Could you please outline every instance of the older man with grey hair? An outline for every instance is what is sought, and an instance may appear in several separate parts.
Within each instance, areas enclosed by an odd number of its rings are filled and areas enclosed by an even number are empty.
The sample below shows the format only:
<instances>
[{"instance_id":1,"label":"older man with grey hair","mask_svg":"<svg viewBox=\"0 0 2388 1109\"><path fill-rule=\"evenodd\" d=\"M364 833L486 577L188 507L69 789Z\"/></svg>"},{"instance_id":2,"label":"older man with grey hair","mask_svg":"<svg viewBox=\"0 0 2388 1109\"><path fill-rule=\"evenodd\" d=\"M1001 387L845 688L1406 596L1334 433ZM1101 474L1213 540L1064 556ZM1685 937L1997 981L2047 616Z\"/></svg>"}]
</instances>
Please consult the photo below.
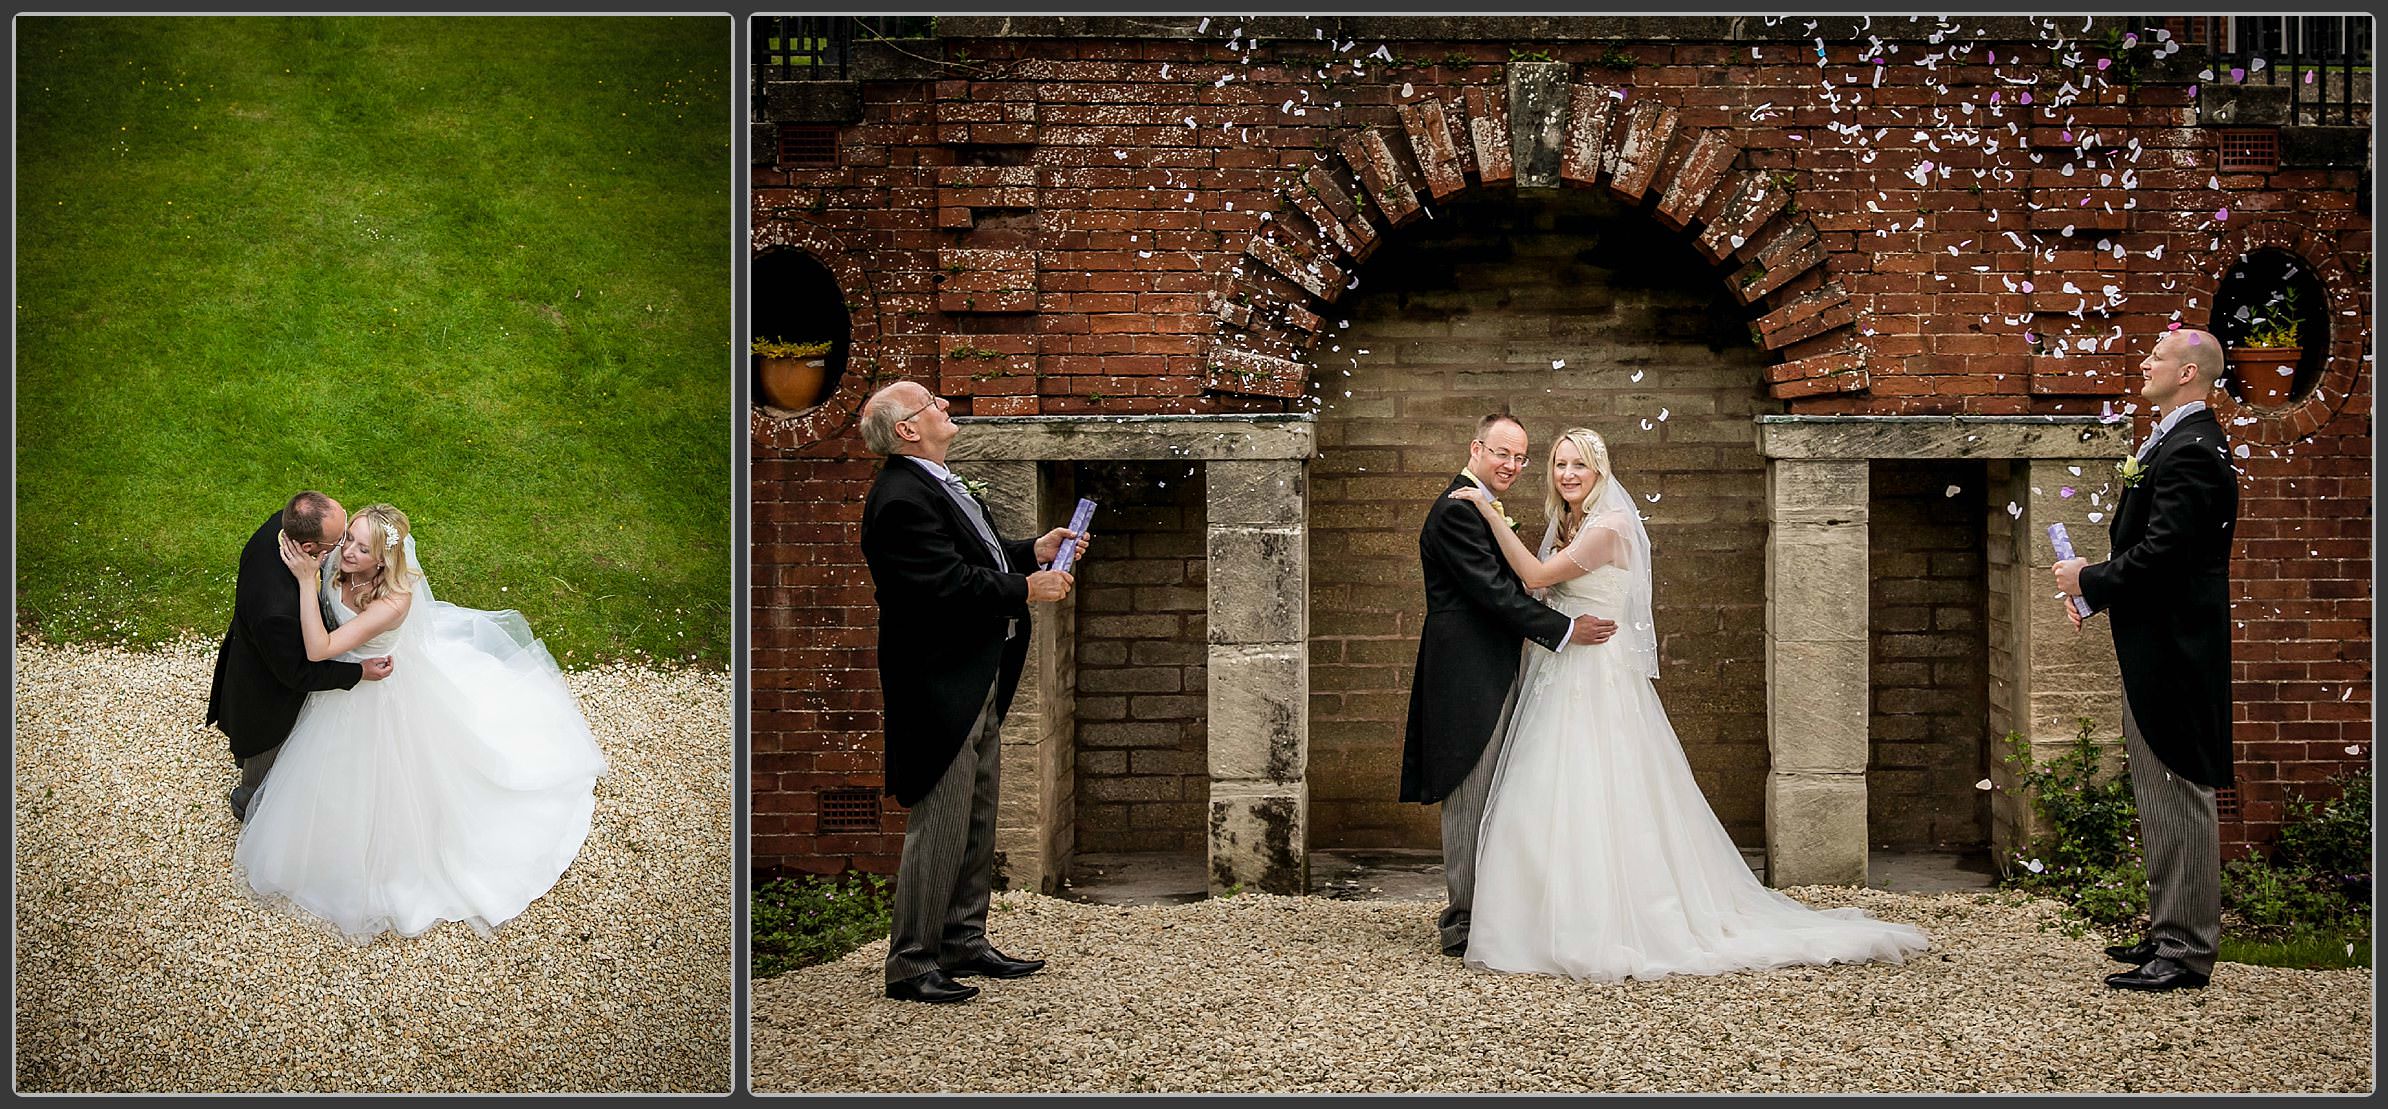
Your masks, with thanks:
<instances>
[{"instance_id":1,"label":"older man with grey hair","mask_svg":"<svg viewBox=\"0 0 2388 1109\"><path fill-rule=\"evenodd\" d=\"M890 947L885 966L886 997L942 1003L968 1000L980 990L954 981L962 977L1014 978L1036 972L1044 961L1006 957L984 934L992 882L1001 723L1017 686L1027 651L1031 604L1064 600L1074 583L1068 572L1046 569L1065 540L1088 538L1058 527L1033 541L1003 539L984 503L943 463L958 432L946 401L915 382L904 381L882 388L866 403L859 428L867 446L887 457L864 506L860 539L879 607L877 658L884 704L885 791L909 809L895 887Z\"/></svg>"}]
</instances>

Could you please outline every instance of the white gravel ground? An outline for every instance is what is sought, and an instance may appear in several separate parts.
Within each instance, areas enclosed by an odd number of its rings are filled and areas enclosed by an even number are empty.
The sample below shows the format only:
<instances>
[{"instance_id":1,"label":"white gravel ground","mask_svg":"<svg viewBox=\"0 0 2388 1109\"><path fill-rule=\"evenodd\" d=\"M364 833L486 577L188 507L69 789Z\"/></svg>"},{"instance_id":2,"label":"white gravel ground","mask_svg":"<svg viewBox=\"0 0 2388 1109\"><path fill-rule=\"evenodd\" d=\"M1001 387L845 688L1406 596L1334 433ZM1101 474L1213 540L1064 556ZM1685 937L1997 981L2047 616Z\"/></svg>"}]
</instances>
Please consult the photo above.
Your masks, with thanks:
<instances>
[{"instance_id":1,"label":"white gravel ground","mask_svg":"<svg viewBox=\"0 0 2388 1109\"><path fill-rule=\"evenodd\" d=\"M832 963L752 982L751 1082L755 1091L1706 1091L1710 1092L2071 1091L2368 1091L2373 1083L2370 971L2304 971L2221 964L2210 989L2155 995L2107 990L2103 938L2063 936L2054 903L1980 893L1910 894L1816 886L1787 891L1814 906L1854 905L1925 929L1934 948L1906 965L1848 965L1610 985L1470 970L1434 949L1434 903L1246 896L1176 906L1104 907L1016 892L998 895L989 934L1007 954L1051 959L1046 971L1013 981L969 980L985 991L966 1004L935 1006L882 999L883 940Z\"/></svg>"},{"instance_id":2,"label":"white gravel ground","mask_svg":"<svg viewBox=\"0 0 2388 1109\"><path fill-rule=\"evenodd\" d=\"M456 923L359 947L255 899L233 881L232 852L239 831L223 796L237 776L220 734L202 724L216 645L195 641L157 652L61 647L19 639L15 680L16 1084L24 1091L728 1091L731 1075L732 739L728 672L619 666L567 674L613 769L599 784L593 835L556 887L487 939Z\"/></svg>"}]
</instances>

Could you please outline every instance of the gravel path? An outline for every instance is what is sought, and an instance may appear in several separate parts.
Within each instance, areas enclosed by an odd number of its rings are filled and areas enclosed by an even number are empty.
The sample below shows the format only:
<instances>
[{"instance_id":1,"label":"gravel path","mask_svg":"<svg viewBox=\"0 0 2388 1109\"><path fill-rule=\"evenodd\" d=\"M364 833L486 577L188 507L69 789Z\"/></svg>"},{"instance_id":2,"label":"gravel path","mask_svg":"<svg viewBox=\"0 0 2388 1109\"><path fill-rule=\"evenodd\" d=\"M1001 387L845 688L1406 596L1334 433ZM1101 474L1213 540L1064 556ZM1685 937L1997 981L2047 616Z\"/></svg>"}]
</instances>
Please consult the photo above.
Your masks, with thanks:
<instances>
[{"instance_id":1,"label":"gravel path","mask_svg":"<svg viewBox=\"0 0 2388 1109\"><path fill-rule=\"evenodd\" d=\"M1916 895L1815 886L1789 892L1815 906L1853 905L1925 928L1935 947L1907 965L1852 965L1609 985L1469 970L1432 946L1434 903L1248 896L1175 906L1104 907L1015 892L998 896L990 933L1006 953L1053 960L1038 976L982 984L979 998L950 1007L881 999L882 940L839 961L752 983L752 1086L757 1091L1800 1091L2365 1091L2372 1085L2372 984L2369 970L2303 971L2221 964L2210 989L2149 996L2105 989L2103 939L2063 937L2053 903L1977 893Z\"/></svg>"},{"instance_id":2,"label":"gravel path","mask_svg":"<svg viewBox=\"0 0 2388 1109\"><path fill-rule=\"evenodd\" d=\"M387 936L360 948L254 899L232 879L237 827L223 796L237 776L219 732L201 725L216 645L195 641L154 653L54 646L19 639L15 676L16 1080L20 1091L728 1091L731 1053L732 757L729 673L616 666L567 675L609 760L590 840L556 887L487 939L449 923L411 940Z\"/></svg>"}]
</instances>

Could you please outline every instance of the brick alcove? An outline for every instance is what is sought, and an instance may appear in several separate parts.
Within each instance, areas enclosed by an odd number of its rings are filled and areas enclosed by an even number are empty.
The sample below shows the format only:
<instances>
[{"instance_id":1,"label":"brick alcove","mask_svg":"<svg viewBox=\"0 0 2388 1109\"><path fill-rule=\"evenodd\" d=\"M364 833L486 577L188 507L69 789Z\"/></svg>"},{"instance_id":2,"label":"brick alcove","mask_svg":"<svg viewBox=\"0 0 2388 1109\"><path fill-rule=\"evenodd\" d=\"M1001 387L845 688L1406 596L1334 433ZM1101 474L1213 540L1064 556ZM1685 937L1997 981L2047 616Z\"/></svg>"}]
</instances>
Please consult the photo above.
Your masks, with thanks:
<instances>
[{"instance_id":1,"label":"brick alcove","mask_svg":"<svg viewBox=\"0 0 2388 1109\"><path fill-rule=\"evenodd\" d=\"M749 435L757 445L790 450L824 442L849 426L857 417L862 403L879 383L882 363L877 302L861 260L836 235L778 213L757 212L750 244L752 258L780 250L798 251L828 271L844 297L849 329L846 364L833 393L816 406L801 413L783 414L755 402L749 410Z\"/></svg>"}]
</instances>

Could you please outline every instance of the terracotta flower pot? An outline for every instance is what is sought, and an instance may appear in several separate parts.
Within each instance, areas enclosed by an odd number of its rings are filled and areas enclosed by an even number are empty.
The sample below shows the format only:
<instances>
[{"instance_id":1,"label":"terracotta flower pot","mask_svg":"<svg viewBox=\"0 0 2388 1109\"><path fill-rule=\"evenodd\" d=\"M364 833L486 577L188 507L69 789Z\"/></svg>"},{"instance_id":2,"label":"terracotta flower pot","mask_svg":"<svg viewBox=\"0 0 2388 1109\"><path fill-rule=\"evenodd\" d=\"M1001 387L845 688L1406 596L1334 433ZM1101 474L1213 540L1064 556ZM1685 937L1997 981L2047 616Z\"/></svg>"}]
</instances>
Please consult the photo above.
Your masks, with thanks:
<instances>
[{"instance_id":1,"label":"terracotta flower pot","mask_svg":"<svg viewBox=\"0 0 2388 1109\"><path fill-rule=\"evenodd\" d=\"M2227 361L2239 384L2243 402L2256 409L2277 409L2290 402L2295 373L2301 357L2301 349L2292 347L2239 347L2228 352Z\"/></svg>"},{"instance_id":2,"label":"terracotta flower pot","mask_svg":"<svg viewBox=\"0 0 2388 1109\"><path fill-rule=\"evenodd\" d=\"M774 407L791 411L800 411L814 407L822 401L828 379L827 356L802 357L759 356L760 383L764 401Z\"/></svg>"}]
</instances>

